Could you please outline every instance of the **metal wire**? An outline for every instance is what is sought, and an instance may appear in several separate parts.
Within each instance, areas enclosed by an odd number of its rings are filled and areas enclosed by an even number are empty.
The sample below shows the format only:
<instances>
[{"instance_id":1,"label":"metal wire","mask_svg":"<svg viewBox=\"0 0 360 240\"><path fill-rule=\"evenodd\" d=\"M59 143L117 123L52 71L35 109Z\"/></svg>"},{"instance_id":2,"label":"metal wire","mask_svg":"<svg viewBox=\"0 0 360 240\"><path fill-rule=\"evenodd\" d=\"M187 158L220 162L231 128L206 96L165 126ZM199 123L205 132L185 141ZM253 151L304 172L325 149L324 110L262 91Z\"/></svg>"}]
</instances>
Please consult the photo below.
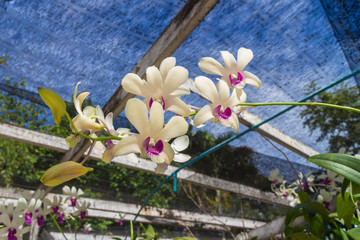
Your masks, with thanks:
<instances>
[{"instance_id":1,"label":"metal wire","mask_svg":"<svg viewBox=\"0 0 360 240\"><path fill-rule=\"evenodd\" d=\"M174 176L180 171L186 167L196 162L207 155L219 149L240 137L243 136L251 131L272 120L297 106L292 105L294 106L290 106L257 124L248 128L248 129L242 132L235 135L202 153L191 160L187 162L173 172L168 176L157 186L155 188L145 200L142 204L140 209L134 218L133 223L135 223L137 218L142 210L151 198L160 188L164 184ZM359 69L332 83L318 90L297 102L304 102L325 91L346 80L350 78L355 76L360 73L360 67Z\"/></svg>"}]
</instances>

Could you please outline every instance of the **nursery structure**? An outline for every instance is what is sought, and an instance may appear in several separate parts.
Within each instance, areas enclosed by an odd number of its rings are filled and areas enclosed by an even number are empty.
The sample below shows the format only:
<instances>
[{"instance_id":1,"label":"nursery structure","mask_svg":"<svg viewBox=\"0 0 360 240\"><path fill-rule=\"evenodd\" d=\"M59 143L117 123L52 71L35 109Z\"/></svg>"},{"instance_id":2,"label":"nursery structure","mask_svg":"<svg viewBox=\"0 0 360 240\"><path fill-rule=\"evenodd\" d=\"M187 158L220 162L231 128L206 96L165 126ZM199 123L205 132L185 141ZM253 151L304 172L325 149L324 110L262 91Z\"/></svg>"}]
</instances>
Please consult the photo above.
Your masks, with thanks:
<instances>
[{"instance_id":1,"label":"nursery structure","mask_svg":"<svg viewBox=\"0 0 360 240\"><path fill-rule=\"evenodd\" d=\"M331 87L346 80L350 86L360 85L360 41L358 30L360 23L360 3L356 1L339 2L328 0L290 2L283 0L275 4L271 1L223 1L215 0L161 1L121 3L114 1L40 1L32 2L11 0L0 2L0 17L3 35L0 41L0 52L5 54L0 69L1 77L0 88L2 92L20 97L26 101L43 104L36 91L37 87L44 87L55 90L64 99L69 99L77 82L82 81L81 89L90 89L93 102L101 106L105 115L112 112L117 126L129 124L124 118L123 112L127 100L135 96L122 89L121 80L129 71L144 78L147 66L159 66L163 59L172 55L176 57L177 64L189 68L191 78L203 74L197 67L198 60L206 56L219 58L219 51L226 50L234 53L241 46L254 49L254 61L247 67L261 79L263 91L246 88L249 102L298 102L306 96L302 88L313 80L320 87ZM305 159L327 149L326 141L317 141L319 131L310 136L310 130L303 127L303 119L299 119L300 110L280 107L248 109L248 114L238 117L242 126L231 144L235 148L245 144L256 152L285 160L282 154L264 140L261 135L274 142L292 162L312 167ZM130 221L171 226L180 228L209 230L217 232L248 232L248 236L264 237L284 231L283 218L272 222L224 215L220 210L218 214L143 206L144 201L131 203L112 200L88 199L90 204L88 217ZM208 189L226 192L283 208L289 208L289 203L270 192L214 176L170 165L163 175L173 182L173 192L179 191L177 181ZM26 123L21 127L10 122L1 122L0 127L0 137L64 153L56 162L77 161L85 156L90 146L90 141L83 140L72 149L67 145L64 138L29 129ZM155 174L156 163L142 158L133 161L121 155L111 160L113 165L148 173ZM19 191L9 188L0 188L0 197L10 202L20 197ZM217 137L229 130L218 124L204 129ZM13 79L26 78L27 89L7 84L7 78ZM194 105L205 100L191 95L185 96L187 103ZM90 160L101 161L102 154L95 149L90 155ZM188 80L185 84L193 93L199 92L192 80ZM40 230L34 227L31 232L30 239L37 239ZM37 188L51 192L51 188L41 186ZM238 234L235 239L243 239L243 234ZM261 169L268 174L273 169Z\"/></svg>"}]
</instances>

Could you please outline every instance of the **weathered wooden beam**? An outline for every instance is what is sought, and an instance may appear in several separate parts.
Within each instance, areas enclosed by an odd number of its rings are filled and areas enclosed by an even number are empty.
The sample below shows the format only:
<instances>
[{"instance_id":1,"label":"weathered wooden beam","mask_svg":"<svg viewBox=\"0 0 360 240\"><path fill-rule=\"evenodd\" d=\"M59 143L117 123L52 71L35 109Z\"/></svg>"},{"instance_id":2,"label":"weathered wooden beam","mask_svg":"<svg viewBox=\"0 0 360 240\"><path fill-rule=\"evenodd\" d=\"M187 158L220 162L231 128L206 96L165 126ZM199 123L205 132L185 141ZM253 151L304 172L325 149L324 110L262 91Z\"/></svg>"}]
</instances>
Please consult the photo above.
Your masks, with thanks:
<instances>
[{"instance_id":1,"label":"weathered wooden beam","mask_svg":"<svg viewBox=\"0 0 360 240\"><path fill-rule=\"evenodd\" d=\"M288 207L288 202L275 196L273 193L268 192L264 192L255 188L208 176L187 170L182 170L177 174L177 178L182 181L198 185L212 189L232 192L248 198L255 199L267 203ZM70 149L66 144L63 138L50 135L31 130L10 125L4 123L0 123L0 137L8 139L11 139L26 143L51 149L62 152L66 152ZM120 156L113 159L112 163L123 167L153 173L156 166L154 162L139 158L137 162L130 161L126 156ZM95 160L101 161L101 153L95 148L89 157ZM164 174L169 175L178 168L169 166Z\"/></svg>"},{"instance_id":2,"label":"weathered wooden beam","mask_svg":"<svg viewBox=\"0 0 360 240\"><path fill-rule=\"evenodd\" d=\"M205 229L222 231L226 228L242 228L253 229L262 226L266 222L238 218L219 216L211 216L204 214L177 210L173 210L151 207L145 207L140 213L140 215L137 221L147 223L178 226L200 227ZM90 206L88 209L88 216L93 217L110 219L119 221L122 219L118 213L125 214L123 220L129 221L133 220L140 208L140 205L112 201L82 198L85 201L90 202ZM17 190L5 188L0 188L0 197L4 197L8 201L12 201L21 197L21 192ZM51 200L54 196L61 196L58 194L48 194L48 196ZM69 211L73 211L70 208Z\"/></svg>"},{"instance_id":3,"label":"weathered wooden beam","mask_svg":"<svg viewBox=\"0 0 360 240\"><path fill-rule=\"evenodd\" d=\"M318 152L314 150L310 147L290 137L282 132L271 125L266 123L256 129L260 134L276 142L294 152L305 158L318 154ZM250 113L251 112L246 112L243 116L239 118L239 122L249 127L256 125L263 121L255 115ZM185 84L191 91L200 95L201 97L201 94L191 79L188 79Z\"/></svg>"}]
</instances>

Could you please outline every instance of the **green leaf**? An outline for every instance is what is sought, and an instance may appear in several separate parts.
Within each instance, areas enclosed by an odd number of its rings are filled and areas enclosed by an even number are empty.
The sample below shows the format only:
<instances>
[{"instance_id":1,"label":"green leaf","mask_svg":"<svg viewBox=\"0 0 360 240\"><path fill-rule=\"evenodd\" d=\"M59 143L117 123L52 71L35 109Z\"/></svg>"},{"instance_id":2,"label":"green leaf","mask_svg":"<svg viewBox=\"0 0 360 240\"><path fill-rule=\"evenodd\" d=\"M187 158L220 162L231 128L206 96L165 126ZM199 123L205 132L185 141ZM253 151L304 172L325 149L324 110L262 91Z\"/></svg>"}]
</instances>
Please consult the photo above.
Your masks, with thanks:
<instances>
[{"instance_id":1,"label":"green leaf","mask_svg":"<svg viewBox=\"0 0 360 240\"><path fill-rule=\"evenodd\" d=\"M336 173L353 182L360 184L360 159L349 155L336 153L328 153L324 154L320 154L312 156L308 159L308 161L330 170Z\"/></svg>"},{"instance_id":2,"label":"green leaf","mask_svg":"<svg viewBox=\"0 0 360 240\"><path fill-rule=\"evenodd\" d=\"M310 201L311 201L309 196L306 192L302 191L300 191L299 190L298 195L300 199L300 202L303 203L310 203Z\"/></svg>"},{"instance_id":3,"label":"green leaf","mask_svg":"<svg viewBox=\"0 0 360 240\"><path fill-rule=\"evenodd\" d=\"M55 92L49 89L43 88L38 88L38 91L40 96L47 106L51 109L56 126L59 126L62 117L66 112L66 105L62 98Z\"/></svg>"},{"instance_id":4,"label":"green leaf","mask_svg":"<svg viewBox=\"0 0 360 240\"><path fill-rule=\"evenodd\" d=\"M348 187L350 183L350 181L346 178L344 178L341 188L341 195L344 199L344 194L346 191L346 190Z\"/></svg>"},{"instance_id":5,"label":"green leaf","mask_svg":"<svg viewBox=\"0 0 360 240\"><path fill-rule=\"evenodd\" d=\"M321 240L321 239L313 235L310 235L306 233L294 233L290 235L287 239L288 240Z\"/></svg>"},{"instance_id":6,"label":"green leaf","mask_svg":"<svg viewBox=\"0 0 360 240\"><path fill-rule=\"evenodd\" d=\"M360 228L358 227L359 228L355 228L350 230L346 232L348 236L349 235L351 238L356 239L360 239Z\"/></svg>"},{"instance_id":7,"label":"green leaf","mask_svg":"<svg viewBox=\"0 0 360 240\"><path fill-rule=\"evenodd\" d=\"M345 198L342 198L340 194L337 197L337 212L338 216L340 219L344 219L345 225L349 228L351 228L351 223L355 210L352 203L350 201L350 195L349 193L345 193Z\"/></svg>"}]
</instances>

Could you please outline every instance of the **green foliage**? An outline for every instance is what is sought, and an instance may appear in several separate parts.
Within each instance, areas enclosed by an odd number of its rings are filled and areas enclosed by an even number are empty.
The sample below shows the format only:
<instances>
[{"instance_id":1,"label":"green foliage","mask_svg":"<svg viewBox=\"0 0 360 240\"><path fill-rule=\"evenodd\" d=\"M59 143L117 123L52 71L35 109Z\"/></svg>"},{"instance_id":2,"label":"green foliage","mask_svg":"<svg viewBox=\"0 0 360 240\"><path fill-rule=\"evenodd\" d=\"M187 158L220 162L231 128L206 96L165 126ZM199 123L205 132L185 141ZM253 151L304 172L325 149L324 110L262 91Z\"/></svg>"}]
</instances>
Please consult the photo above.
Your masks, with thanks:
<instances>
[{"instance_id":1,"label":"green foliage","mask_svg":"<svg viewBox=\"0 0 360 240\"><path fill-rule=\"evenodd\" d=\"M321 129L321 134L318 140L322 140L329 137L330 152L339 152L340 147L344 147L346 150L354 153L358 153L360 149L360 140L359 136L360 124L360 115L354 112L331 108L307 106L300 115L305 118L304 124L309 127L312 132L316 129ZM324 92L316 96L312 101L348 106L360 109L360 103L359 99L360 93L358 87L343 84L340 88L335 89L333 92ZM318 88L314 82L307 87L306 92L311 93L318 89Z\"/></svg>"},{"instance_id":2,"label":"green foliage","mask_svg":"<svg viewBox=\"0 0 360 240\"><path fill-rule=\"evenodd\" d=\"M360 184L360 159L349 155L336 153L327 153L325 154L320 154L312 156L307 160L309 161L334 172L353 182Z\"/></svg>"}]
</instances>

